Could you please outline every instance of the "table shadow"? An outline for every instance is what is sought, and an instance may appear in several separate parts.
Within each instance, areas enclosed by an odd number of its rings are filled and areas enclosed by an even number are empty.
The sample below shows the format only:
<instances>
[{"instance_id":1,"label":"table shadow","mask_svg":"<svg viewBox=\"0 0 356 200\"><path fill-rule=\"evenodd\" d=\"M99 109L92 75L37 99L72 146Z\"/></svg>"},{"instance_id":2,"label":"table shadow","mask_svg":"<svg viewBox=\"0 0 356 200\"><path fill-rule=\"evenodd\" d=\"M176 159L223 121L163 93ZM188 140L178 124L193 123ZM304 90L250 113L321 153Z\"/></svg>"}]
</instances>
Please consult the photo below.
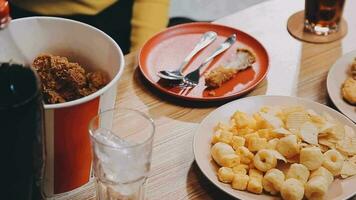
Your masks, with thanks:
<instances>
[{"instance_id":1,"label":"table shadow","mask_svg":"<svg viewBox=\"0 0 356 200\"><path fill-rule=\"evenodd\" d=\"M136 69L134 73L134 84L137 86L142 87L142 89L148 91L147 94L154 97L167 102L174 105L183 107L194 108L204 108L215 107L220 106L228 102L245 97L246 96L254 93L253 90L239 97L225 100L209 101L208 102L202 101L195 101L180 99L164 93L155 87L151 85L151 83L146 80L141 73L139 69ZM261 89L261 87L263 87L267 84L267 80L263 80L255 89ZM267 89L263 89L264 92ZM134 91L137 92L139 91Z\"/></svg>"},{"instance_id":2,"label":"table shadow","mask_svg":"<svg viewBox=\"0 0 356 200\"><path fill-rule=\"evenodd\" d=\"M223 199L226 200L237 200L219 189L208 180L200 170L195 161L194 161L191 166L189 170L187 175L187 179L186 190L189 195L186 199L194 199L198 197L196 196L204 196L204 199L208 199L219 200Z\"/></svg>"}]
</instances>

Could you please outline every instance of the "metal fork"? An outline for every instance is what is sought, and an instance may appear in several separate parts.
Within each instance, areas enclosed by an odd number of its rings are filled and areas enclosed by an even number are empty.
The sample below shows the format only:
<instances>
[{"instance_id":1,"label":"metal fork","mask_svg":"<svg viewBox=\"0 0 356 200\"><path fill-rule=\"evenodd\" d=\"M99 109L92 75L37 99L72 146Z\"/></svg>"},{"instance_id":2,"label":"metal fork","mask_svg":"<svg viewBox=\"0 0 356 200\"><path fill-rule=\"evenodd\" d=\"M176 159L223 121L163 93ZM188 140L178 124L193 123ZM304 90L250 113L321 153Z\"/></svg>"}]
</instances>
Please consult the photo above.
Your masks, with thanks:
<instances>
[{"instance_id":1,"label":"metal fork","mask_svg":"<svg viewBox=\"0 0 356 200\"><path fill-rule=\"evenodd\" d=\"M236 40L236 34L229 36L211 55L195 70L189 73L183 77L182 82L180 85L181 86L190 89L188 88L192 88L198 85L200 77L200 69L206 65L208 63L214 58L232 46L232 45Z\"/></svg>"}]
</instances>

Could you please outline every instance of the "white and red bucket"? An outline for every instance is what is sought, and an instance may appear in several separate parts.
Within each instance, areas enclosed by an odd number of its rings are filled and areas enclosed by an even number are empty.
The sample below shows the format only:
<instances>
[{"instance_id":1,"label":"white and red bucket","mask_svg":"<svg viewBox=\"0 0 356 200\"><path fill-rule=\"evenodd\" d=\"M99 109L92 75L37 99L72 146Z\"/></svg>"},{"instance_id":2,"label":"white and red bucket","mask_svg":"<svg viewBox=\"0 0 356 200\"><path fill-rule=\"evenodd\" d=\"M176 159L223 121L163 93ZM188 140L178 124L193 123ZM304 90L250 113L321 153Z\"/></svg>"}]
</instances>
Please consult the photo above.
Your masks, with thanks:
<instances>
[{"instance_id":1,"label":"white and red bucket","mask_svg":"<svg viewBox=\"0 0 356 200\"><path fill-rule=\"evenodd\" d=\"M45 111L45 149L46 153L43 184L43 191L46 197L51 197L77 189L89 182L92 177L91 168L92 159L88 125L90 119L103 110L111 109L115 106L116 94L116 86L124 68L124 58L121 49L111 38L101 31L88 25L78 22L61 18L43 17L31 17L14 20L4 29L0 31L0 62L6 62L11 61L19 63L30 64L36 56L42 53L49 53L54 55L65 56L71 61L77 62L90 71L101 70L109 76L110 81L105 87L90 95L73 101L57 104L48 104L44 105Z\"/></svg>"}]
</instances>

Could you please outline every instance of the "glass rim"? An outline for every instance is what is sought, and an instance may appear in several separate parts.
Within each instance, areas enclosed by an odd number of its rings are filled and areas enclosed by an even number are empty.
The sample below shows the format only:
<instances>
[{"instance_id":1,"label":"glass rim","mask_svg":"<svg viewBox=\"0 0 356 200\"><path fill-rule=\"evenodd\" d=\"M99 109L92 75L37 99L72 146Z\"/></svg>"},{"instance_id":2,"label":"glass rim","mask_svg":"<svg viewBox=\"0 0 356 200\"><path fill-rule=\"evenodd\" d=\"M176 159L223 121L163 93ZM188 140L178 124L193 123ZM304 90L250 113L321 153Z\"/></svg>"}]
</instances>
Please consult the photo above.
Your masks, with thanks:
<instances>
[{"instance_id":1,"label":"glass rim","mask_svg":"<svg viewBox=\"0 0 356 200\"><path fill-rule=\"evenodd\" d=\"M96 115L90 120L88 128L89 130L89 134L92 140L101 145L114 149L125 149L138 147L144 144L153 139L155 133L156 127L154 123L153 119L146 114L142 112L135 109L128 108L122 107L114 107L114 108L106 110L101 112ZM104 114L106 114L110 112L115 112L115 110L124 110L128 111L133 112L143 117L148 120L151 126L152 126L152 130L149 136L141 142L126 146L124 146L120 147L104 143L98 140L94 137L94 124L97 119ZM117 137L119 136L113 135ZM112 132L111 130L108 131Z\"/></svg>"}]
</instances>

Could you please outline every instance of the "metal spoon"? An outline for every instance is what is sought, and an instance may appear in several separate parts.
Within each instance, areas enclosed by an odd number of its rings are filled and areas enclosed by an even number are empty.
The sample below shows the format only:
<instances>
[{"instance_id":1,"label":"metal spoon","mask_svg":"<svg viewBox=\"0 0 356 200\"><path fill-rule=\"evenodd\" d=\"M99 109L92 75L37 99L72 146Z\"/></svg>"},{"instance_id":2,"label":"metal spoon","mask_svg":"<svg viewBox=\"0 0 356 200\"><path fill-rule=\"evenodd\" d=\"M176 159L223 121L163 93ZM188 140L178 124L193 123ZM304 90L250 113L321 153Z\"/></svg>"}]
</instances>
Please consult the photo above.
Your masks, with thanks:
<instances>
[{"instance_id":1,"label":"metal spoon","mask_svg":"<svg viewBox=\"0 0 356 200\"><path fill-rule=\"evenodd\" d=\"M217 37L217 33L213 32L214 31L210 31L203 34L200 40L196 45L192 51L188 54L181 64L177 70L171 71L164 70L157 72L157 75L162 78L164 79L173 80L181 80L183 77L182 71L183 69L192 58L194 55L207 46L214 41Z\"/></svg>"}]
</instances>

